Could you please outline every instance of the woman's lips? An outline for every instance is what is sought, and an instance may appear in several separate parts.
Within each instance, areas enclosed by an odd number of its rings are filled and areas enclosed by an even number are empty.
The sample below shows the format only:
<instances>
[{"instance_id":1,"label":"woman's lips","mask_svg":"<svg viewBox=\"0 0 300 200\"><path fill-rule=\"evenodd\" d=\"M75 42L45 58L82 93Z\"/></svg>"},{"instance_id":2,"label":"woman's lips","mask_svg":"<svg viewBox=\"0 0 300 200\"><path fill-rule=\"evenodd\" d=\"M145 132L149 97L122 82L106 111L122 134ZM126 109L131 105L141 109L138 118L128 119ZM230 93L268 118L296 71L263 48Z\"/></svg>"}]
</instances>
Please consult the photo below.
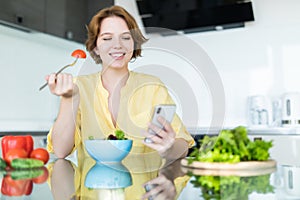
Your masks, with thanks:
<instances>
[{"instance_id":1,"label":"woman's lips","mask_svg":"<svg viewBox=\"0 0 300 200\"><path fill-rule=\"evenodd\" d=\"M121 52L117 52L115 53L109 53L109 55L113 57L115 59L122 59L125 55L127 53Z\"/></svg>"}]
</instances>

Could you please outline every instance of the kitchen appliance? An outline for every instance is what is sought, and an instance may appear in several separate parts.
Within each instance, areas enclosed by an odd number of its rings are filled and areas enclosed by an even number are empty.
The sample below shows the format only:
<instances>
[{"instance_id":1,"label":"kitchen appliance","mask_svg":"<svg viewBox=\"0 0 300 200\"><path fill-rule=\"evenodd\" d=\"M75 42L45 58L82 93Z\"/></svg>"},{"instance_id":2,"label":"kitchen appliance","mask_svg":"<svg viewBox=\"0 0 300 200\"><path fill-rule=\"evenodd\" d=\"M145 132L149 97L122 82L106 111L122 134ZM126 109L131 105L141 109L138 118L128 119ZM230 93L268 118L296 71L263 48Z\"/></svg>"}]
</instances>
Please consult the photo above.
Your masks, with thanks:
<instances>
[{"instance_id":1,"label":"kitchen appliance","mask_svg":"<svg viewBox=\"0 0 300 200\"><path fill-rule=\"evenodd\" d=\"M284 188L285 192L290 195L300 197L300 166L283 165L283 170Z\"/></svg>"},{"instance_id":2,"label":"kitchen appliance","mask_svg":"<svg viewBox=\"0 0 300 200\"><path fill-rule=\"evenodd\" d=\"M271 125L273 120L272 109L272 104L270 100L267 96L261 95L256 95L254 96L249 96L248 99L248 122L249 126L267 126Z\"/></svg>"},{"instance_id":3,"label":"kitchen appliance","mask_svg":"<svg viewBox=\"0 0 300 200\"><path fill-rule=\"evenodd\" d=\"M239 0L221 1L203 0L199 1L189 0L163 0L165 1L157 0L140 0L136 1L139 14L140 15L144 26L147 33L157 33L159 32L167 34L170 30L181 31L188 33L203 31L221 30L231 28L244 27L246 22L255 20L252 3L250 0Z\"/></svg>"},{"instance_id":4,"label":"kitchen appliance","mask_svg":"<svg viewBox=\"0 0 300 200\"><path fill-rule=\"evenodd\" d=\"M282 95L282 111L281 122L282 126L300 126L300 93L296 92L291 92L293 93L287 93Z\"/></svg>"}]
</instances>

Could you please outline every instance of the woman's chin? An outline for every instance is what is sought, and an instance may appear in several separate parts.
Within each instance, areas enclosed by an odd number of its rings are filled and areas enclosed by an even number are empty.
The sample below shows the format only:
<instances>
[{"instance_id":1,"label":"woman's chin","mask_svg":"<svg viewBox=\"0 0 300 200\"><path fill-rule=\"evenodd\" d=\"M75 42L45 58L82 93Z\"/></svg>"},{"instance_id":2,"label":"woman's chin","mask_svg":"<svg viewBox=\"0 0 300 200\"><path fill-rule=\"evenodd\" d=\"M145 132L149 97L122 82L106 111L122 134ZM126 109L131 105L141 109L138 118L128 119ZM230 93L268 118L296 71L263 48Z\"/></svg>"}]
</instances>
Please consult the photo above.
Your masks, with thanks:
<instances>
[{"instance_id":1,"label":"woman's chin","mask_svg":"<svg viewBox=\"0 0 300 200\"><path fill-rule=\"evenodd\" d=\"M124 60L120 61L122 60L115 60L115 61L111 63L110 67L113 68L118 69L127 68L127 62L124 62Z\"/></svg>"}]
</instances>

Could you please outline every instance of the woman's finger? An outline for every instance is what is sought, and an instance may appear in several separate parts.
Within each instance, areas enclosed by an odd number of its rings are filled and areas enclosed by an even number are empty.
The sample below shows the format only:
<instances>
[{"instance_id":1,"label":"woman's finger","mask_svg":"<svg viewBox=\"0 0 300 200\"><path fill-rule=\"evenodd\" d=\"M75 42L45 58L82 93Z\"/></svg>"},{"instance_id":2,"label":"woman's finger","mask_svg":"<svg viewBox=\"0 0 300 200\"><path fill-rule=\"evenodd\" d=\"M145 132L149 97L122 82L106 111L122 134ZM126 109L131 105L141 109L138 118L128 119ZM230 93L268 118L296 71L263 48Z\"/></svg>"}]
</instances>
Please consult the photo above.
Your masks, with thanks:
<instances>
[{"instance_id":1,"label":"woman's finger","mask_svg":"<svg viewBox=\"0 0 300 200\"><path fill-rule=\"evenodd\" d=\"M164 129L157 126L151 123L150 123L148 127L150 133L151 135L151 130L156 134L162 138L166 137L167 134L164 130Z\"/></svg>"},{"instance_id":2,"label":"woman's finger","mask_svg":"<svg viewBox=\"0 0 300 200\"><path fill-rule=\"evenodd\" d=\"M143 197L141 198L146 199L150 197L154 197L158 195L166 189L166 187L168 187L170 180L169 180L163 175L158 176L158 177L147 182L143 185L145 188L146 192L143 196Z\"/></svg>"},{"instance_id":3,"label":"woman's finger","mask_svg":"<svg viewBox=\"0 0 300 200\"><path fill-rule=\"evenodd\" d=\"M63 93L67 93L73 90L73 84L71 76L72 77L70 74L63 74L63 81L62 79L63 85Z\"/></svg>"},{"instance_id":4,"label":"woman's finger","mask_svg":"<svg viewBox=\"0 0 300 200\"><path fill-rule=\"evenodd\" d=\"M50 75L46 75L45 78L46 81L48 82Z\"/></svg>"},{"instance_id":5,"label":"woman's finger","mask_svg":"<svg viewBox=\"0 0 300 200\"><path fill-rule=\"evenodd\" d=\"M155 134L159 134L160 132L164 131L164 129L155 125L152 123L151 122L148 126L148 129L151 134L151 131L155 133Z\"/></svg>"},{"instance_id":6,"label":"woman's finger","mask_svg":"<svg viewBox=\"0 0 300 200\"><path fill-rule=\"evenodd\" d=\"M162 185L157 185L143 195L144 200L145 199L148 199L150 197L154 197L158 195L160 193L165 189Z\"/></svg>"},{"instance_id":7,"label":"woman's finger","mask_svg":"<svg viewBox=\"0 0 300 200\"><path fill-rule=\"evenodd\" d=\"M75 89L73 88L74 86L73 80L73 76L72 75L68 75L68 82L69 88L67 89L71 90Z\"/></svg>"},{"instance_id":8,"label":"woman's finger","mask_svg":"<svg viewBox=\"0 0 300 200\"><path fill-rule=\"evenodd\" d=\"M143 186L150 185L161 184L165 182L167 178L163 175L161 173L159 176L149 181L147 181L147 182L143 184Z\"/></svg>"},{"instance_id":9,"label":"woman's finger","mask_svg":"<svg viewBox=\"0 0 300 200\"><path fill-rule=\"evenodd\" d=\"M50 74L48 78L48 85L51 92L53 93L54 90L56 86L56 77L55 73L51 74Z\"/></svg>"},{"instance_id":10,"label":"woman's finger","mask_svg":"<svg viewBox=\"0 0 300 200\"><path fill-rule=\"evenodd\" d=\"M166 132L174 132L172 127L170 123L164 118L161 116L159 116L157 120L162 124Z\"/></svg>"},{"instance_id":11,"label":"woman's finger","mask_svg":"<svg viewBox=\"0 0 300 200\"><path fill-rule=\"evenodd\" d=\"M63 91L63 74L58 74L56 77L56 88L55 90L57 95L62 95Z\"/></svg>"},{"instance_id":12,"label":"woman's finger","mask_svg":"<svg viewBox=\"0 0 300 200\"><path fill-rule=\"evenodd\" d=\"M163 144L164 142L164 138L159 137L161 136L155 135L152 137L149 138L155 143L158 144Z\"/></svg>"},{"instance_id":13,"label":"woman's finger","mask_svg":"<svg viewBox=\"0 0 300 200\"><path fill-rule=\"evenodd\" d=\"M56 77L55 73L51 74L48 76L48 84L52 84L55 83Z\"/></svg>"}]
</instances>

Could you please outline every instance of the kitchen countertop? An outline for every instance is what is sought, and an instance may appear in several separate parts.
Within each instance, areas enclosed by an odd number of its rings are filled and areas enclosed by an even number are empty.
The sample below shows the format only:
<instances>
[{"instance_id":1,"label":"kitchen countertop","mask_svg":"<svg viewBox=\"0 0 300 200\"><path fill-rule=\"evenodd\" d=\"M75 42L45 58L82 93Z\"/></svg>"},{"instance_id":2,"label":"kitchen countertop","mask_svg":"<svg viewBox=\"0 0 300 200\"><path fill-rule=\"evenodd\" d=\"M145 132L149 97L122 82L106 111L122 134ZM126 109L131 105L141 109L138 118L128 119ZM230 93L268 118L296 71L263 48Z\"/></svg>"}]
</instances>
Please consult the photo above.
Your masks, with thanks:
<instances>
[{"instance_id":1,"label":"kitchen countertop","mask_svg":"<svg viewBox=\"0 0 300 200\"><path fill-rule=\"evenodd\" d=\"M260 134L265 135L263 134L270 135L300 135L300 126L290 127L275 127L261 126L257 126L255 127L247 127L249 136L250 135L255 135ZM221 129L232 129L236 127L225 127L217 128L211 127L213 128L205 127L187 127L187 130L193 135L217 135ZM49 132L50 131L43 130L41 131L0 131L0 137L4 136L5 135L29 135L42 136L46 136Z\"/></svg>"},{"instance_id":2,"label":"kitchen countertop","mask_svg":"<svg viewBox=\"0 0 300 200\"><path fill-rule=\"evenodd\" d=\"M120 171L116 170L112 164L106 164L103 166L95 163L92 158L85 158L82 163L83 164L82 171L77 167L81 161L74 161L67 159L52 159L47 166L51 178L46 182L42 184L34 184L32 193L24 199L39 200L37 199L50 200L78 199L79 196L82 199L96 200L104 199L125 200L140 199L145 192L143 185L146 182L162 176L166 177L163 182L166 183L170 180L177 186L175 191L172 185L167 185L161 194L168 195L175 197L179 200L193 200L216 199L233 200L238 199L261 200L259 199L278 200L288 200L299 199L300 197L292 196L287 193L284 188L284 184L282 166L278 166L265 174L255 175L255 171L251 171L252 176L240 176L237 174L233 176L213 176L200 174L194 170L182 167L179 160L165 165L163 167L150 170L146 170L150 166L144 161L140 163L138 159L132 165L120 164L128 170ZM108 189L104 188L110 185L118 185L126 188ZM0 198L7 199L3 194ZM166 199L165 195L162 199ZM257 170L258 174L261 171Z\"/></svg>"},{"instance_id":3,"label":"kitchen countertop","mask_svg":"<svg viewBox=\"0 0 300 200\"><path fill-rule=\"evenodd\" d=\"M273 200L293 200L300 199L300 196L289 195L285 188L283 177L283 170L282 166L277 166L276 170L271 173L267 173L263 175L251 176L240 176L236 175L228 176L215 176L201 175L193 174L189 182L180 195L180 200L186 200L184 199L195 200L217 199L232 200L245 200L243 199L252 200L260 200L264 199ZM197 182L198 185L196 185L195 180L199 180ZM215 192L218 187L221 189Z\"/></svg>"},{"instance_id":4,"label":"kitchen countertop","mask_svg":"<svg viewBox=\"0 0 300 200\"><path fill-rule=\"evenodd\" d=\"M87 157L82 160L77 160L76 156L72 155L66 159L58 159L52 154L47 167L49 173L49 177L48 181L41 184L33 184L33 190L31 194L21 199L41 200L60 200L71 199L79 196L83 199L100 199L104 195L106 199L125 200L139 199L145 192L143 185L146 182L157 178L159 174L163 174L169 180L175 183L177 193L173 194L179 200L193 200L214 199L231 199L241 199L258 200L262 199L275 200L293 200L300 199L300 196L293 196L288 194L285 188L283 170L283 166L279 164L272 172L260 175L248 177L240 176L211 176L199 174L193 170L182 167L179 159L175 162L155 168L145 160L137 158L133 162L121 164L128 170L124 175L113 176L119 173L107 164L105 172L101 171L95 161L91 158ZM112 180L116 183L123 178L131 181L130 185L128 185L123 189L104 189L102 188ZM45 147L45 136L34 136L35 147ZM169 185L162 194L167 194L171 195L173 190ZM220 191L215 191L208 185L220 187ZM8 199L2 193L0 199ZM93 170L93 173L87 179L88 175ZM300 172L296 178L300 180ZM89 182L90 186L86 186L87 182ZM234 195L229 197L225 195ZM150 171L149 166L152 166ZM112 197L115 195L119 197Z\"/></svg>"},{"instance_id":5,"label":"kitchen countertop","mask_svg":"<svg viewBox=\"0 0 300 200\"><path fill-rule=\"evenodd\" d=\"M247 127L248 131L248 135L299 135L300 137L300 126L296 127L275 127L261 126L258 126L254 127ZM217 135L221 129L232 129L236 127L225 127L217 128L211 127L213 128L205 127L190 127L186 129L193 135Z\"/></svg>"},{"instance_id":6,"label":"kitchen countertop","mask_svg":"<svg viewBox=\"0 0 300 200\"><path fill-rule=\"evenodd\" d=\"M6 135L28 135L41 136L45 136L46 138L46 135L50 132L48 131L0 131L0 137L2 137Z\"/></svg>"}]
</instances>

